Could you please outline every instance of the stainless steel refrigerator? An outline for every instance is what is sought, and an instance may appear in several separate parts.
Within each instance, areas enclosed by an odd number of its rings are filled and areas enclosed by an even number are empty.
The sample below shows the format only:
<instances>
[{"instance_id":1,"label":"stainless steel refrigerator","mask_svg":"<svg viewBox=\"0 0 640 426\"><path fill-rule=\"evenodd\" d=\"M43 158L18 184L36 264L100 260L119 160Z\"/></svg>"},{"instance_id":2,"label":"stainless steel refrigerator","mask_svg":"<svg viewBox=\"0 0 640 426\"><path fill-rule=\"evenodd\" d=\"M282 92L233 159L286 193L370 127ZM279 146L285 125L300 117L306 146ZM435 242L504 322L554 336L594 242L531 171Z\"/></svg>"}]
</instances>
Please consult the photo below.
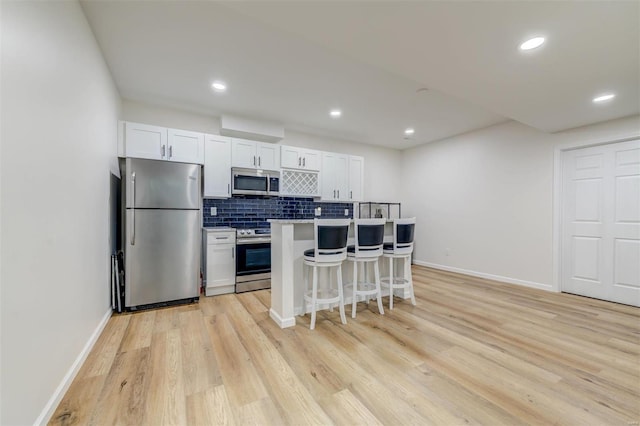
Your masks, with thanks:
<instances>
[{"instance_id":1,"label":"stainless steel refrigerator","mask_svg":"<svg viewBox=\"0 0 640 426\"><path fill-rule=\"evenodd\" d=\"M199 297L200 248L201 244L201 176L200 165L128 158L120 160L123 194L125 200L123 232L125 257L125 307L131 308Z\"/></svg>"}]
</instances>

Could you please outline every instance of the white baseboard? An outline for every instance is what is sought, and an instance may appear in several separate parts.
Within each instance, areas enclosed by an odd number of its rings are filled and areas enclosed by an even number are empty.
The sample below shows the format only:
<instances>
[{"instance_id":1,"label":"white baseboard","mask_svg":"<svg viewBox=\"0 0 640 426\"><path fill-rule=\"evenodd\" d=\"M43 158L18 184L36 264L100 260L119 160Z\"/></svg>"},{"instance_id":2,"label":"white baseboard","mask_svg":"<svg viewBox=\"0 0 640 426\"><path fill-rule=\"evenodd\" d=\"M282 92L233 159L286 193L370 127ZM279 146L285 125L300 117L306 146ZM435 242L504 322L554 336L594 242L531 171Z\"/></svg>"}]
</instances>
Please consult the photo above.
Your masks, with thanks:
<instances>
[{"instance_id":1,"label":"white baseboard","mask_svg":"<svg viewBox=\"0 0 640 426\"><path fill-rule=\"evenodd\" d=\"M281 318L273 309L270 309L269 312L270 317L282 328L292 327L296 325L296 321L295 317L293 317L285 319Z\"/></svg>"},{"instance_id":2,"label":"white baseboard","mask_svg":"<svg viewBox=\"0 0 640 426\"><path fill-rule=\"evenodd\" d=\"M552 285L512 278L465 269L432 263L423 261L419 261L414 259L413 263L417 265L453 272L459 273L467 275L499 281L507 283L520 285L528 287L550 291L554 291Z\"/></svg>"},{"instance_id":3,"label":"white baseboard","mask_svg":"<svg viewBox=\"0 0 640 426\"><path fill-rule=\"evenodd\" d=\"M70 386L103 330L112 314L112 309L109 308L83 348L55 391L39 416L34 423L34 425L46 425L50 420L60 402Z\"/></svg>"}]
</instances>

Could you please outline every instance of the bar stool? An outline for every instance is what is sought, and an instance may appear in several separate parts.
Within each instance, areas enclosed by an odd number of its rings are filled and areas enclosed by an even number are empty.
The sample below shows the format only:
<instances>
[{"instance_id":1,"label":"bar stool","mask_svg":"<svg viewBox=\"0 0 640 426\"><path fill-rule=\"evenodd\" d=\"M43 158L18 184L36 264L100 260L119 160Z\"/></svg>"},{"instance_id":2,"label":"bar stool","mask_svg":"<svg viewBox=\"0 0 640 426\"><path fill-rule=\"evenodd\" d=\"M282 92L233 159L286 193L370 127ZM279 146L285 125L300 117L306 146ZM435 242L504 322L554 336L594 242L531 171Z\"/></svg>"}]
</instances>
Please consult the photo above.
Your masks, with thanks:
<instances>
[{"instance_id":1,"label":"bar stool","mask_svg":"<svg viewBox=\"0 0 640 426\"><path fill-rule=\"evenodd\" d=\"M353 263L353 281L345 287L351 286L352 292L352 318L356 317L357 296L361 295L366 296L366 301L369 302L369 296L376 295L379 313L384 315L380 282L380 277L378 261L383 252L383 246L385 219L354 219L355 241L355 245L347 247L347 260ZM373 264L374 272L374 283L367 282L366 279L367 268L369 264ZM358 283L358 266L362 265L362 282Z\"/></svg>"},{"instance_id":2,"label":"bar stool","mask_svg":"<svg viewBox=\"0 0 640 426\"><path fill-rule=\"evenodd\" d=\"M311 317L310 330L315 329L316 313L319 304L330 304L331 310L335 302L339 303L341 322L346 325L344 309L344 302L342 282L342 263L346 258L348 232L350 219L314 219L314 248L304 251L304 265L312 268L313 276L311 289L308 288L308 271L305 271L305 289L303 293L303 316L306 311L307 302L311 302ZM329 282L326 288L318 290L318 268L329 268ZM337 288L331 288L331 270L335 266L337 273Z\"/></svg>"},{"instance_id":3,"label":"bar stool","mask_svg":"<svg viewBox=\"0 0 640 426\"><path fill-rule=\"evenodd\" d=\"M415 222L415 216L414 218L396 219L393 222L393 243L384 243L383 250L383 257L389 259L389 276L382 279L382 285L389 288L389 296L390 300L388 308L393 309L393 305L394 289L402 289L406 288L410 289L411 304L416 305L411 270L411 255L413 251L413 246ZM398 277L394 276L394 259L402 259L403 263L404 273L403 277Z\"/></svg>"}]
</instances>

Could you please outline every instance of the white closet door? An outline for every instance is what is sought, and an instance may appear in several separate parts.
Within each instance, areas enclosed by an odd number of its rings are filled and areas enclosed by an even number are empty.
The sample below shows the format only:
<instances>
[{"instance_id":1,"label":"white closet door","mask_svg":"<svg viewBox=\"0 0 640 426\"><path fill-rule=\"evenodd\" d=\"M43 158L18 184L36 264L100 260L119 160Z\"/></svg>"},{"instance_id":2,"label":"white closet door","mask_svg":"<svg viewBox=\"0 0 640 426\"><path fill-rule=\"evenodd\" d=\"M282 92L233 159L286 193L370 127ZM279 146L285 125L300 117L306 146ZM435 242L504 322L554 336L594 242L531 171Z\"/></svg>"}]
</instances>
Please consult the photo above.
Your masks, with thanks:
<instances>
[{"instance_id":1,"label":"white closet door","mask_svg":"<svg viewBox=\"0 0 640 426\"><path fill-rule=\"evenodd\" d=\"M562 248L561 255L562 280L561 291L632 305L640 306L640 140L631 141L568 151L563 154Z\"/></svg>"}]
</instances>

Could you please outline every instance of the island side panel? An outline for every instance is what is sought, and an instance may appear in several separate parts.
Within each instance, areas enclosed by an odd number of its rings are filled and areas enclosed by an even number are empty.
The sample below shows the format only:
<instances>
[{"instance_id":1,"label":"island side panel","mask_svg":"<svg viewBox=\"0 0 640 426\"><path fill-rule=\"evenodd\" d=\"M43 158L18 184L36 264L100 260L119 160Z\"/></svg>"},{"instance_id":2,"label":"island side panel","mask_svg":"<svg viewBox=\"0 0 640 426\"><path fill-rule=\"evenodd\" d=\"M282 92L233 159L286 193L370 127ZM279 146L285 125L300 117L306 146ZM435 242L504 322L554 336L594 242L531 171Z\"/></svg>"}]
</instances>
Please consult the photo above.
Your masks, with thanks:
<instances>
[{"instance_id":1,"label":"island side panel","mask_svg":"<svg viewBox=\"0 0 640 426\"><path fill-rule=\"evenodd\" d=\"M271 273L271 302L270 317L282 328L295 326L296 323L294 309L294 271L293 262L294 254L293 245L294 225L290 223L281 223L271 222L271 254L272 258Z\"/></svg>"}]
</instances>

